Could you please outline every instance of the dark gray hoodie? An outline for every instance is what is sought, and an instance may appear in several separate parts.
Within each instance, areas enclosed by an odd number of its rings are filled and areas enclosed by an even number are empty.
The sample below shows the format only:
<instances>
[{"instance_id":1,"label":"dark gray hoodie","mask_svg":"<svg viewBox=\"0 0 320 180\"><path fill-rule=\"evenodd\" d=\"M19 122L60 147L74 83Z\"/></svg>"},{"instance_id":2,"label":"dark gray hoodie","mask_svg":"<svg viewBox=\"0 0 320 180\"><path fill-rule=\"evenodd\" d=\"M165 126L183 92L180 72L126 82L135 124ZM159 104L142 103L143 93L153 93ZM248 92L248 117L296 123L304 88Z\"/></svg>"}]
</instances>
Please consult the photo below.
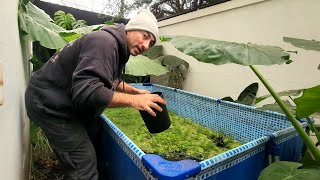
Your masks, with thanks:
<instances>
[{"instance_id":1,"label":"dark gray hoodie","mask_svg":"<svg viewBox=\"0 0 320 180\"><path fill-rule=\"evenodd\" d=\"M61 51L57 53L39 70L31 77L26 93L26 102L29 118L83 118L96 116L101 114L113 97L114 92L114 88L118 85L122 70L129 57L129 53L127 49L125 25L117 25L119 26L105 27L102 30L90 33L66 45Z\"/></svg>"}]
</instances>

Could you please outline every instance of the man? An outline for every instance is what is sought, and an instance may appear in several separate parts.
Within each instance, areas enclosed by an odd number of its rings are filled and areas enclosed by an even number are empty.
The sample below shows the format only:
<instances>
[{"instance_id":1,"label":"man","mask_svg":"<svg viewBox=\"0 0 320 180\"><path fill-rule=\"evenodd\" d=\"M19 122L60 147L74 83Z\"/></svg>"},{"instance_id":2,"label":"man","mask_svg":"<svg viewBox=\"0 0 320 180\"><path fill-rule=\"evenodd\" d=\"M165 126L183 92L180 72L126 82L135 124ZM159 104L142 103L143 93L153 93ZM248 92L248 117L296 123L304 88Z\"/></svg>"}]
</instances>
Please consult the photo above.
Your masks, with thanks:
<instances>
[{"instance_id":1,"label":"man","mask_svg":"<svg viewBox=\"0 0 320 180\"><path fill-rule=\"evenodd\" d=\"M130 55L137 56L155 44L158 38L158 30L157 21L150 11L142 10L129 21L127 25L120 25L109 27L105 27L99 31L90 33L70 43L59 52L52 56L50 60L39 70L32 76L25 94L25 100L27 112L30 119L43 130L60 162L64 165L65 172L64 179L96 180L99 176L97 168L97 161L96 152L99 148L95 149L97 133L101 119L98 118L105 108L124 106L132 107L138 110L145 110L155 117L155 113L152 109L162 110L156 103L166 103L159 95L151 94L145 90L138 89L120 80L124 67L128 60Z\"/></svg>"}]
</instances>

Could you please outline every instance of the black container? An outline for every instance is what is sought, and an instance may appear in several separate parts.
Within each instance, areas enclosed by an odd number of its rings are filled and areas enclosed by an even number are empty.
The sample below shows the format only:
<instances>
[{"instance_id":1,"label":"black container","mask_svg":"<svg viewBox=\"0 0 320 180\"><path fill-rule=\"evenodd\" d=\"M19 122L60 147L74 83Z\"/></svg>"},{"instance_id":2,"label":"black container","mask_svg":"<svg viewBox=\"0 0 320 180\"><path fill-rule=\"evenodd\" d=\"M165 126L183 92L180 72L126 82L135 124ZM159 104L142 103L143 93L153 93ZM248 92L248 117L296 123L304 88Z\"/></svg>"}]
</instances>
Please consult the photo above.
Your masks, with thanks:
<instances>
[{"instance_id":1,"label":"black container","mask_svg":"<svg viewBox=\"0 0 320 180\"><path fill-rule=\"evenodd\" d=\"M170 127L171 123L166 105L158 103L157 104L162 108L162 112L160 112L157 110L153 108L152 109L156 114L156 116L154 116L150 115L147 111L139 111L141 116L145 123L149 132L152 133L159 133L164 131ZM153 92L150 94L157 94L161 97L163 98L163 93L161 92Z\"/></svg>"}]
</instances>

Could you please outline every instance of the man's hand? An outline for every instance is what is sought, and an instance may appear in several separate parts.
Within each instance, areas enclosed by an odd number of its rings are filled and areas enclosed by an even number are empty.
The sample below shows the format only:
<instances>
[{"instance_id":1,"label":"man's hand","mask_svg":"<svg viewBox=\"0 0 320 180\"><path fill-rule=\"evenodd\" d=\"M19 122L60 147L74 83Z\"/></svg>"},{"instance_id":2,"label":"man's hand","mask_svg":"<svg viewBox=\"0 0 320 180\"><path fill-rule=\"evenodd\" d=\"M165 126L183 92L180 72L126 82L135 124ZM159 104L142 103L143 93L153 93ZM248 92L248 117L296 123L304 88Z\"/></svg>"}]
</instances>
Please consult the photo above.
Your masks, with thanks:
<instances>
[{"instance_id":1,"label":"man's hand","mask_svg":"<svg viewBox=\"0 0 320 180\"><path fill-rule=\"evenodd\" d=\"M162 108L156 103L166 104L166 101L158 95L156 94L151 94L147 93L149 94L142 94L134 95L134 100L132 104L132 108L133 107L136 109L146 111L153 116L156 116L156 113L151 109L153 108L161 112L162 110Z\"/></svg>"},{"instance_id":2,"label":"man's hand","mask_svg":"<svg viewBox=\"0 0 320 180\"><path fill-rule=\"evenodd\" d=\"M136 94L150 94L150 91L141 89L137 89L136 92Z\"/></svg>"},{"instance_id":3,"label":"man's hand","mask_svg":"<svg viewBox=\"0 0 320 180\"><path fill-rule=\"evenodd\" d=\"M148 94L150 93L142 94L136 94L136 95L121 93L115 92L113 96L112 100L109 104L108 107L120 107L127 106L132 107L138 110L141 110L146 111L153 116L156 116L156 113L151 109L153 108L161 112L162 108L156 103L166 104L167 102L157 94Z\"/></svg>"}]
</instances>

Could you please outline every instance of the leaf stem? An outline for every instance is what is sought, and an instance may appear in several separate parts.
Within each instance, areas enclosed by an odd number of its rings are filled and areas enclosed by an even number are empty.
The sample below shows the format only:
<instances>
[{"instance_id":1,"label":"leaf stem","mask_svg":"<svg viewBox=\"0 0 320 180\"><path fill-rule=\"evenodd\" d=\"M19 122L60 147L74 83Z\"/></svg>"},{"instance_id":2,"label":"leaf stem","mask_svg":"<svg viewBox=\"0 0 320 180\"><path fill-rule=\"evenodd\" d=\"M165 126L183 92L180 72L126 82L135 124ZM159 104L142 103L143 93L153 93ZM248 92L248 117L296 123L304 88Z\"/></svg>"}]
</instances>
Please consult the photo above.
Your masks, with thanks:
<instances>
[{"instance_id":1,"label":"leaf stem","mask_svg":"<svg viewBox=\"0 0 320 180\"><path fill-rule=\"evenodd\" d=\"M250 65L250 67L256 75L261 81L270 93L274 98L283 111L287 116L287 117L298 133L302 139L303 139L307 146L310 151L317 161L320 162L320 152L310 138L301 125L290 111L283 102L280 97L267 81L258 71L254 66Z\"/></svg>"},{"instance_id":2,"label":"leaf stem","mask_svg":"<svg viewBox=\"0 0 320 180\"><path fill-rule=\"evenodd\" d=\"M308 117L306 117L307 120L310 126L310 128L315 134L317 138L318 142L320 142L320 136L319 132L312 122L310 118Z\"/></svg>"}]
</instances>

